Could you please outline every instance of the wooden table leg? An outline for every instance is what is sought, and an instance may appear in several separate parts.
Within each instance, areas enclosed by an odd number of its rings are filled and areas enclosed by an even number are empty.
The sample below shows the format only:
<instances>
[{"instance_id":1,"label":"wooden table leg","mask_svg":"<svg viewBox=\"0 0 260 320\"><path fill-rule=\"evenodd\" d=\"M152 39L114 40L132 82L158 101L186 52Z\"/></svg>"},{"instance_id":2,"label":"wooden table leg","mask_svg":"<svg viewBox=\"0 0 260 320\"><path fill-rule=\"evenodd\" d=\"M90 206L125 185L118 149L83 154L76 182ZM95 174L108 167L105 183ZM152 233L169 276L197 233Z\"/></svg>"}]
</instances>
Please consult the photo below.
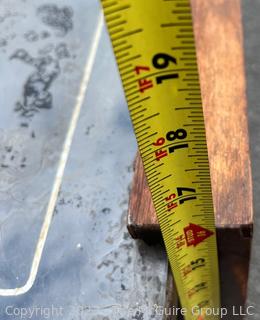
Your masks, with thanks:
<instances>
[{"instance_id":1,"label":"wooden table leg","mask_svg":"<svg viewBox=\"0 0 260 320\"><path fill-rule=\"evenodd\" d=\"M253 221L252 206L252 189L246 108L245 82L240 4L239 0L226 1L220 0L191 0L192 6L196 40L197 53L204 110L212 186L219 251L223 305L243 305L246 295L246 291L251 237ZM140 238L150 242L156 242L162 238L144 173L141 159L138 154L135 165L135 172L129 206L128 221L128 229L133 238Z\"/></svg>"}]
</instances>

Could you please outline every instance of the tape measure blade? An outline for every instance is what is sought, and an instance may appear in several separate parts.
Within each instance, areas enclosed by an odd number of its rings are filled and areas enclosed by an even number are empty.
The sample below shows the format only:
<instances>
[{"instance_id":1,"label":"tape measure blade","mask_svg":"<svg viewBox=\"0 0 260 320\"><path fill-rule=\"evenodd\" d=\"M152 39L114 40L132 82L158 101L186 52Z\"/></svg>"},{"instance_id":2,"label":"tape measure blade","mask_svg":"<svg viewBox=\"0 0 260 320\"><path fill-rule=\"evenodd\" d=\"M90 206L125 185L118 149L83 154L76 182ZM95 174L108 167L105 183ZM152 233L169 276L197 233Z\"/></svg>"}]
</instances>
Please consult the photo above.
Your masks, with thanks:
<instances>
[{"instance_id":1,"label":"tape measure blade","mask_svg":"<svg viewBox=\"0 0 260 320\"><path fill-rule=\"evenodd\" d=\"M157 215L182 306L188 310L195 306L203 308L219 307L219 280L215 225L206 139L193 30L191 8L188 0L149 0L149 4L137 0L127 1L103 0L102 3L107 24L124 89L132 122L143 162L148 183ZM185 319L198 319L198 315L189 313ZM216 318L216 316L207 316L207 319Z\"/></svg>"}]
</instances>

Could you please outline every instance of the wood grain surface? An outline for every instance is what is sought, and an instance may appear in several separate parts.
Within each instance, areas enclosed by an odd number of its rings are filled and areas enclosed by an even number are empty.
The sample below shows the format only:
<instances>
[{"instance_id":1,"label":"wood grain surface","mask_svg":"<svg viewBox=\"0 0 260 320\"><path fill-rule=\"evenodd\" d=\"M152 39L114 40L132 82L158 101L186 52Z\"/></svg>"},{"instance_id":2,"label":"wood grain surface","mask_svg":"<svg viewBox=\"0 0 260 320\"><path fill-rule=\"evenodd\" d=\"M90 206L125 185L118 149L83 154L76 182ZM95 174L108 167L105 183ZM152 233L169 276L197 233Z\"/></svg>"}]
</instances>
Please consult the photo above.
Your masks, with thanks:
<instances>
[{"instance_id":1,"label":"wood grain surface","mask_svg":"<svg viewBox=\"0 0 260 320\"><path fill-rule=\"evenodd\" d=\"M238 0L227 1L223 0L193 0L192 3L198 62L205 120L212 186L216 223L217 227L234 227L251 225L253 220L252 211L252 189L246 106L246 88L243 55L243 41L242 34L240 4ZM138 154L136 161L136 167L129 207L128 226L130 233L135 237L142 237L142 232L159 230L158 224L151 198L143 170L142 162Z\"/></svg>"},{"instance_id":2,"label":"wood grain surface","mask_svg":"<svg viewBox=\"0 0 260 320\"><path fill-rule=\"evenodd\" d=\"M206 130L212 186L220 265L222 304L230 308L234 305L239 306L244 304L246 296L252 225L253 225L252 194L251 168L250 164L246 104L246 88L243 55L243 39L242 34L240 0L192 0L193 19L195 31L196 44ZM128 221L128 229L133 238L140 238L150 242L161 241L161 234L147 184L142 163L138 153L135 163L135 171L129 204Z\"/></svg>"}]
</instances>

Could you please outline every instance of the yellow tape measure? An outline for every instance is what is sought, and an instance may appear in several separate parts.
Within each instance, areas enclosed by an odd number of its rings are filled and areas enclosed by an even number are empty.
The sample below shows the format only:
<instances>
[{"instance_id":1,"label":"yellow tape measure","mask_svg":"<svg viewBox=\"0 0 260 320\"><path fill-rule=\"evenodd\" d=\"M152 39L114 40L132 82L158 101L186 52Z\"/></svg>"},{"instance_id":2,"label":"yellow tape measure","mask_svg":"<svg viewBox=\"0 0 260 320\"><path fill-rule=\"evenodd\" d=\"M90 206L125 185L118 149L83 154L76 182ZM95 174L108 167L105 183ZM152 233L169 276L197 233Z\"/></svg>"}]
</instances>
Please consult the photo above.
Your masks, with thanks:
<instances>
[{"instance_id":1,"label":"yellow tape measure","mask_svg":"<svg viewBox=\"0 0 260 320\"><path fill-rule=\"evenodd\" d=\"M186 319L210 319L219 317L206 314L206 310L219 307L219 281L215 226L206 140L193 30L191 10L189 0L101 0L121 77L135 133L160 226L182 306L187 311ZM200 308L204 315L199 317Z\"/></svg>"}]
</instances>

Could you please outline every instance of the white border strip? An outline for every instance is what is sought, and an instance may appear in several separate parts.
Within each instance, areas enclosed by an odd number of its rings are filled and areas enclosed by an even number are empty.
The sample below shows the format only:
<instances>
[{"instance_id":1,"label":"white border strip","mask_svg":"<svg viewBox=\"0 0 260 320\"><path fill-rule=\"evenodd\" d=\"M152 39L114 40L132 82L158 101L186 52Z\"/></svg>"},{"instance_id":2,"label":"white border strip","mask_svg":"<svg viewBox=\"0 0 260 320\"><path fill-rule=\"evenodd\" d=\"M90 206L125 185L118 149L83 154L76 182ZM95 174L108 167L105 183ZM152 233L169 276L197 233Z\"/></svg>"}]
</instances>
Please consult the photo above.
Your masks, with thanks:
<instances>
[{"instance_id":1,"label":"white border strip","mask_svg":"<svg viewBox=\"0 0 260 320\"><path fill-rule=\"evenodd\" d=\"M70 150L80 113L88 86L94 64L99 42L101 37L102 30L104 22L102 11L98 19L97 28L92 41L90 52L84 71L83 77L70 123L61 154L55 179L50 198L44 220L39 237L34 256L32 263L29 277L25 285L21 287L12 289L0 289L0 296L17 296L26 293L31 289L35 281L38 271L43 251L50 226L63 177Z\"/></svg>"}]
</instances>

